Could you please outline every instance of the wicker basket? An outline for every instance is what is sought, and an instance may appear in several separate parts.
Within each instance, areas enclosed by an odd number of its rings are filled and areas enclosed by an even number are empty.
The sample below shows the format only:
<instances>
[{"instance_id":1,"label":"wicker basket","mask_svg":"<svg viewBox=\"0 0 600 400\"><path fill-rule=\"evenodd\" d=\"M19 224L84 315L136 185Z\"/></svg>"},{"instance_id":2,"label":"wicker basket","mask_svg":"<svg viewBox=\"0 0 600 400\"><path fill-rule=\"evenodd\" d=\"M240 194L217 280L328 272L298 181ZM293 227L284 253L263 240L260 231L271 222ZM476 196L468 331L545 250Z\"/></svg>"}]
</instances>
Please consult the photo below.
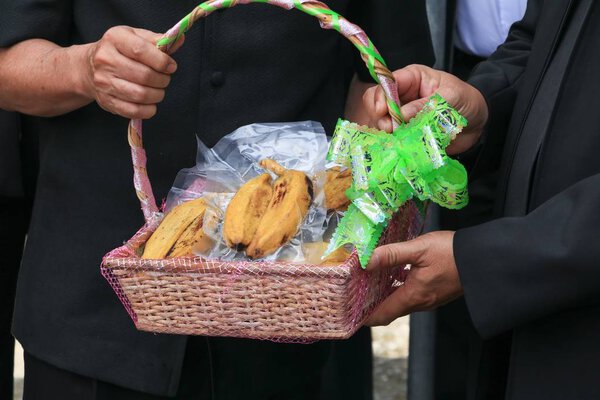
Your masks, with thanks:
<instances>
[{"instance_id":1,"label":"wicker basket","mask_svg":"<svg viewBox=\"0 0 600 400\"><path fill-rule=\"evenodd\" d=\"M103 258L101 271L119 297L138 329L158 333L255 338L289 342L308 342L321 339L335 339L348 338L360 327L371 311L403 281L404 270L401 266L392 271L370 272L361 269L355 252L345 263L338 266L301 265L276 262L232 262L210 261L198 257L157 260L146 260L139 257L142 247L161 221L162 215L157 208L146 171L146 158L142 143L142 125L140 120L132 120L129 126L129 142L131 146L134 169L134 185L142 206L146 222L143 228L123 246L112 251ZM388 99L389 110L395 125L401 123L395 81L376 49L363 31L319 2L292 0L212 0L200 5L168 32L158 44L162 51L168 51L171 45L200 18L218 9L230 7L240 3L264 2L288 9L296 8L318 18L323 28L333 28L349 38L360 51L372 74L383 87ZM410 202L396 214L382 238L382 244L410 239L418 233L422 223L415 205Z\"/></svg>"}]
</instances>

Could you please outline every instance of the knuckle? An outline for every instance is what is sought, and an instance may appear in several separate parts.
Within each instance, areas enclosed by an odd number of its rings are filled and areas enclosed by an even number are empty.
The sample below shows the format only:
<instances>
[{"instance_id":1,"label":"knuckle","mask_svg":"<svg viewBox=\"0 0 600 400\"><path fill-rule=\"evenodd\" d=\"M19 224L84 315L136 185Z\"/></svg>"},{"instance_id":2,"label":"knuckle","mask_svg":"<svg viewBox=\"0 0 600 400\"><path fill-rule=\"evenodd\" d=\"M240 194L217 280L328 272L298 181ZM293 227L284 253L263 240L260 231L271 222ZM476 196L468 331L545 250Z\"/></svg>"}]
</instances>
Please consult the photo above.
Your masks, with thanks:
<instances>
[{"instance_id":1,"label":"knuckle","mask_svg":"<svg viewBox=\"0 0 600 400\"><path fill-rule=\"evenodd\" d=\"M436 296L434 293L421 290L412 290L409 296L409 300L413 307L419 310L427 310L432 308L436 303Z\"/></svg>"},{"instance_id":2,"label":"knuckle","mask_svg":"<svg viewBox=\"0 0 600 400\"><path fill-rule=\"evenodd\" d=\"M141 102L147 99L147 91L143 88L139 86L135 85L133 85L129 90L129 94L132 100L136 102Z\"/></svg>"},{"instance_id":3,"label":"knuckle","mask_svg":"<svg viewBox=\"0 0 600 400\"><path fill-rule=\"evenodd\" d=\"M387 249L386 254L386 261L388 266L392 267L397 265L398 264L398 260L395 252L394 251L390 251L390 249Z\"/></svg>"},{"instance_id":4,"label":"knuckle","mask_svg":"<svg viewBox=\"0 0 600 400\"><path fill-rule=\"evenodd\" d=\"M92 82L94 86L96 89L105 90L109 88L110 86L105 78L102 74L98 73L94 73L92 77Z\"/></svg>"},{"instance_id":5,"label":"knuckle","mask_svg":"<svg viewBox=\"0 0 600 400\"><path fill-rule=\"evenodd\" d=\"M100 65L108 63L109 59L108 55L106 53L105 49L101 44L97 49L92 56L92 61L95 66Z\"/></svg>"},{"instance_id":6,"label":"knuckle","mask_svg":"<svg viewBox=\"0 0 600 400\"><path fill-rule=\"evenodd\" d=\"M416 261L418 264L422 264L426 258L430 246L430 242L431 234L428 233L419 237L419 238L415 239L415 244L417 244L415 253L416 255Z\"/></svg>"},{"instance_id":7,"label":"knuckle","mask_svg":"<svg viewBox=\"0 0 600 400\"><path fill-rule=\"evenodd\" d=\"M141 43L137 42L136 43L132 43L130 47L131 54L135 57L139 57L143 55L144 51L144 47Z\"/></svg>"},{"instance_id":8,"label":"knuckle","mask_svg":"<svg viewBox=\"0 0 600 400\"><path fill-rule=\"evenodd\" d=\"M112 42L119 39L126 31L126 28L123 26L116 26L109 29L104 33L103 38L105 40L109 42Z\"/></svg>"},{"instance_id":9,"label":"knuckle","mask_svg":"<svg viewBox=\"0 0 600 400\"><path fill-rule=\"evenodd\" d=\"M149 68L145 68L139 72L139 78L141 82L142 83L147 84L151 82L154 76L154 72Z\"/></svg>"},{"instance_id":10,"label":"knuckle","mask_svg":"<svg viewBox=\"0 0 600 400\"><path fill-rule=\"evenodd\" d=\"M115 27L108 29L104 34L102 38L102 39L108 41L112 41L115 37L117 30L118 32L118 27Z\"/></svg>"}]
</instances>

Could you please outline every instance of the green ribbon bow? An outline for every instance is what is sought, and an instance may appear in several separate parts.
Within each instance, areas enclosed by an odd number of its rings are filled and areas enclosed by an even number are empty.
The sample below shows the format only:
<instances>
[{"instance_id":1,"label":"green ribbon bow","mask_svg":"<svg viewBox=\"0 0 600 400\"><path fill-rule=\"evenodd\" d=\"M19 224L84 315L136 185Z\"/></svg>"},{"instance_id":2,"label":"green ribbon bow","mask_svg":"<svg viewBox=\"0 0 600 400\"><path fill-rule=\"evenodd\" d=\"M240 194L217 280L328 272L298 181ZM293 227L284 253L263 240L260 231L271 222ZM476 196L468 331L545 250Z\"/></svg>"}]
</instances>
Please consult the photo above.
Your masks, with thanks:
<instances>
[{"instance_id":1,"label":"green ribbon bow","mask_svg":"<svg viewBox=\"0 0 600 400\"><path fill-rule=\"evenodd\" d=\"M463 164L447 156L445 149L467 123L466 119L448 104L437 92L429 100L421 111L406 124L399 127L391 134L371 129L343 120L338 121L329 149L327 160L352 169L353 183L346 193L352 203L338 226L325 255L348 243L355 246L362 266L366 266L383 232L393 215L407 201L415 198L421 201L430 200L441 206L452 209L460 209L468 204L467 174Z\"/></svg>"}]
</instances>

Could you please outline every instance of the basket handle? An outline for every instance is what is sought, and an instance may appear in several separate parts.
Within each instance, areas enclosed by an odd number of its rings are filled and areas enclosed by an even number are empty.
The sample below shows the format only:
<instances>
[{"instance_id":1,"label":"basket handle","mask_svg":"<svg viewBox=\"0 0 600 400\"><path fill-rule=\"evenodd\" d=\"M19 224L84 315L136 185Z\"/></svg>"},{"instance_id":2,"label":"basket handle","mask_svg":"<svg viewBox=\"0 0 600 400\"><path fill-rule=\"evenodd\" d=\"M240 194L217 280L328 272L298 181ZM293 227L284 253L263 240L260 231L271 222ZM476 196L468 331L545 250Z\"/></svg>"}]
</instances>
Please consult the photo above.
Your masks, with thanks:
<instances>
[{"instance_id":1,"label":"basket handle","mask_svg":"<svg viewBox=\"0 0 600 400\"><path fill-rule=\"evenodd\" d=\"M403 123L400 111L400 104L396 84L393 76L380 54L363 30L332 10L322 2L310 0L209 0L199 5L172 28L157 42L157 47L164 52L170 52L171 46L199 19L206 16L219 9L230 8L238 4L261 3L271 4L289 10L294 8L318 18L323 29L333 29L339 32L352 42L360 52L361 56L374 80L382 86L386 97L389 113L392 119L394 129ZM131 147L132 158L134 169L134 186L142 208L146 222L152 221L159 211L153 193L146 169L146 156L142 140L142 121L138 119L130 122L128 130L128 140Z\"/></svg>"}]
</instances>

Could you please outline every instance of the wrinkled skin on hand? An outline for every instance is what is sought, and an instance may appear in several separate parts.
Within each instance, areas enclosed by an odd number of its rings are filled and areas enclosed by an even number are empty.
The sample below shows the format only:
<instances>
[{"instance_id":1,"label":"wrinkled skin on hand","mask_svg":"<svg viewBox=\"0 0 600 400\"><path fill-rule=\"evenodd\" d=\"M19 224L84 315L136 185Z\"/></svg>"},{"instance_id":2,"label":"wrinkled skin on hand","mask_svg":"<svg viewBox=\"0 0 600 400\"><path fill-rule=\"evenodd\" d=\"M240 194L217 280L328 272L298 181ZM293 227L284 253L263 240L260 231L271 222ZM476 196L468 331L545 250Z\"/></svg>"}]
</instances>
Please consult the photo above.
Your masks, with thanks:
<instances>
[{"instance_id":1,"label":"wrinkled skin on hand","mask_svg":"<svg viewBox=\"0 0 600 400\"><path fill-rule=\"evenodd\" d=\"M123 26L117 26L108 30L99 41L92 44L87 51L86 95L97 102L100 107L110 112L127 118L148 119L155 115L157 108L157 104L163 100L172 75L177 70L177 64L171 57L158 49L156 43L162 35L151 31ZM176 51L183 43L183 39L173 46L172 52Z\"/></svg>"},{"instance_id":2,"label":"wrinkled skin on hand","mask_svg":"<svg viewBox=\"0 0 600 400\"><path fill-rule=\"evenodd\" d=\"M461 296L463 292L453 254L453 242L454 232L446 231L429 233L411 241L386 245L376 249L367 268L369 270L385 269L400 265L411 264L411 269L404 284L395 291L375 310L366 323L369 326L387 325L398 318L413 312L431 310L443 305Z\"/></svg>"},{"instance_id":3,"label":"wrinkled skin on hand","mask_svg":"<svg viewBox=\"0 0 600 400\"><path fill-rule=\"evenodd\" d=\"M446 150L449 155L457 154L466 151L478 141L488 117L487 103L480 92L471 85L448 73L440 71L421 65L410 65L393 73L398 87L399 98L402 105L401 113L405 121L410 120L421 110L430 96L437 92L453 107L468 120L468 125ZM388 132L392 132L392 123L388 113L385 97L381 86L376 86L367 90L363 97L363 103L369 116L368 125Z\"/></svg>"}]
</instances>

